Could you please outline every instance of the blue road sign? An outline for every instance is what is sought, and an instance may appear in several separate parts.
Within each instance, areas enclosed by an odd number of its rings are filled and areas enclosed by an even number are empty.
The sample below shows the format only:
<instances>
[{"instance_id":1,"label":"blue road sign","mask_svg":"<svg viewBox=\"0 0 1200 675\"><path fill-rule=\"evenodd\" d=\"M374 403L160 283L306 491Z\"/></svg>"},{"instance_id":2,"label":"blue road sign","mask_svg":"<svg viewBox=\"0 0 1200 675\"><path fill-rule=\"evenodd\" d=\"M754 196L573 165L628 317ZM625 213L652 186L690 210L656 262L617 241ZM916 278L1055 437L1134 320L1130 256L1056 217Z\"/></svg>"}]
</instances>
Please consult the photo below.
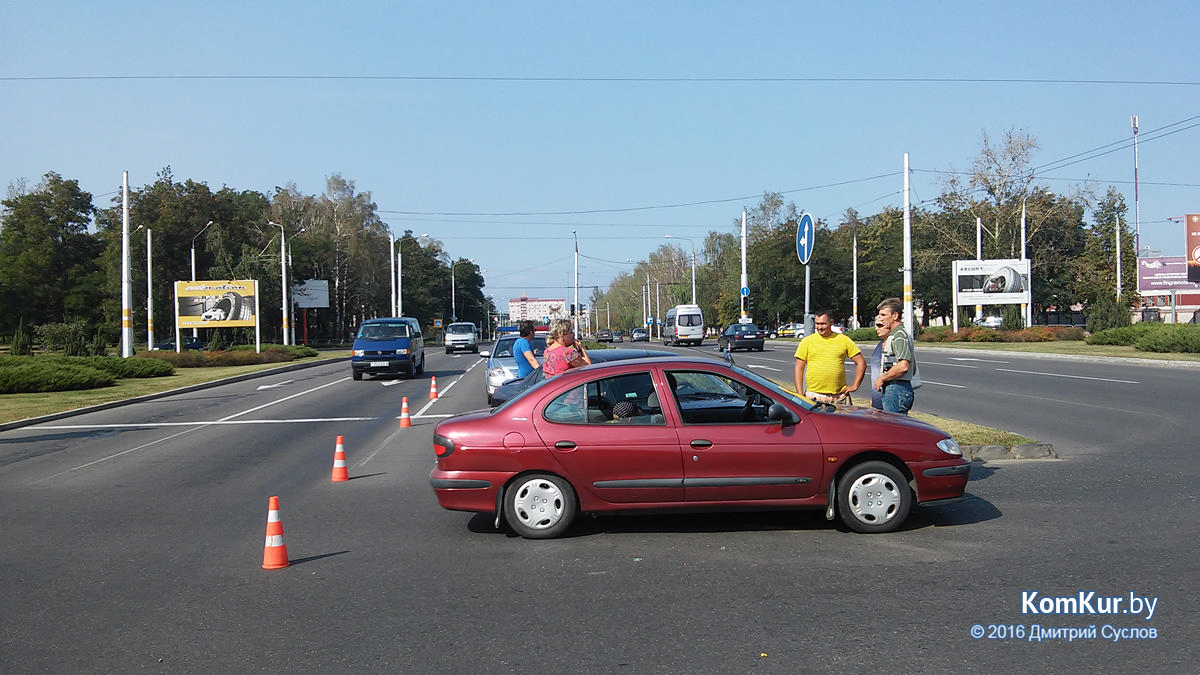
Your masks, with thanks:
<instances>
[{"instance_id":1,"label":"blue road sign","mask_svg":"<svg viewBox=\"0 0 1200 675\"><path fill-rule=\"evenodd\" d=\"M742 287L740 291L741 295L741 296L746 297L750 296L749 295L750 291L748 287Z\"/></svg>"},{"instance_id":2,"label":"blue road sign","mask_svg":"<svg viewBox=\"0 0 1200 675\"><path fill-rule=\"evenodd\" d=\"M796 243L798 256L801 263L807 265L811 257L814 246L815 226L812 218L810 214L804 212L797 226Z\"/></svg>"}]
</instances>

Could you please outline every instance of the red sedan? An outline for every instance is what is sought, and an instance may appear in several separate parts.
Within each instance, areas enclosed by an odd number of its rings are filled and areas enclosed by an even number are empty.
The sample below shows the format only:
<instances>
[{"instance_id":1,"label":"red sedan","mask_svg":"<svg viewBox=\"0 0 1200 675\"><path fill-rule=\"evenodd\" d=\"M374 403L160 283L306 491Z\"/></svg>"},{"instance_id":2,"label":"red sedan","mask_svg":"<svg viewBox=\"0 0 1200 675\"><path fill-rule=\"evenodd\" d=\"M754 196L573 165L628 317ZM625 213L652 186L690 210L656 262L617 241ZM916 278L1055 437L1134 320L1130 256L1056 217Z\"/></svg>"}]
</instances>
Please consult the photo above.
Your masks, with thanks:
<instances>
[{"instance_id":1,"label":"red sedan","mask_svg":"<svg viewBox=\"0 0 1200 675\"><path fill-rule=\"evenodd\" d=\"M914 504L944 504L962 499L970 470L956 442L942 430L907 417L859 407L836 407L795 396L750 371L720 361L689 357L663 357L599 364L572 370L536 385L497 409L449 418L438 424L433 437L436 465L429 478L440 505L449 510L494 514L497 527L503 519L516 533L528 538L550 538L563 534L578 515L654 509L822 508L857 532L889 532L901 526Z\"/></svg>"}]
</instances>

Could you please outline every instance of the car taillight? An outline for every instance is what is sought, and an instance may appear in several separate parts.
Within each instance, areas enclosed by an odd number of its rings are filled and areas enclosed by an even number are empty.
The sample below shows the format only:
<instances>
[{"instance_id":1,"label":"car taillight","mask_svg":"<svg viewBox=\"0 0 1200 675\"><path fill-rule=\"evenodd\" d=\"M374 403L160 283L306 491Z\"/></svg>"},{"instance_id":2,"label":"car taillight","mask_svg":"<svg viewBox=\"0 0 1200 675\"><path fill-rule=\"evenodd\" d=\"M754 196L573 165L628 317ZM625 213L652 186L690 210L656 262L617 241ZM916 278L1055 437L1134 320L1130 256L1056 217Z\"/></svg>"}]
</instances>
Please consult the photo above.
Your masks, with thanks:
<instances>
[{"instance_id":1,"label":"car taillight","mask_svg":"<svg viewBox=\"0 0 1200 675\"><path fill-rule=\"evenodd\" d=\"M448 456L454 451L454 443L450 438L435 434L433 437L433 447L436 457L440 459Z\"/></svg>"}]
</instances>

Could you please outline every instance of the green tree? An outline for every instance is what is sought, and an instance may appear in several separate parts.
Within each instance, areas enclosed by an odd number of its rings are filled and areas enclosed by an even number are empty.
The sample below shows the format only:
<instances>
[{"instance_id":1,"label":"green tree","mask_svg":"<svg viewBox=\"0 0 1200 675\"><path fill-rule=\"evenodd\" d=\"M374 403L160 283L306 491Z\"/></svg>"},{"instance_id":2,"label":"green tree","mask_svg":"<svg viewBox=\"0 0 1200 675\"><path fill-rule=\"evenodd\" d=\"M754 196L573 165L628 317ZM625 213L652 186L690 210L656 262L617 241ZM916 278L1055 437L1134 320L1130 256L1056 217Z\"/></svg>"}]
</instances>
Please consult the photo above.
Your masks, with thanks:
<instances>
[{"instance_id":1,"label":"green tree","mask_svg":"<svg viewBox=\"0 0 1200 675\"><path fill-rule=\"evenodd\" d=\"M68 180L50 171L33 190L22 194L19 188L10 191L10 196L1 202L3 209L0 213L0 305L7 309L0 313L0 333L12 332L23 317L29 325L78 320L97 326L103 319L99 306L105 289L101 283L99 259L102 246L100 240L88 231L94 209L91 194L81 190L76 180Z\"/></svg>"},{"instance_id":2,"label":"green tree","mask_svg":"<svg viewBox=\"0 0 1200 675\"><path fill-rule=\"evenodd\" d=\"M1076 259L1074 267L1075 294L1088 307L1110 294L1114 295L1117 284L1117 248L1116 235L1119 227L1121 234L1121 245L1119 253L1121 260L1121 304L1127 308L1135 307L1140 300L1136 288L1137 263L1134 239L1125 218L1127 208L1123 195L1110 186L1105 196L1099 201L1094 210L1094 222L1087 230L1082 254Z\"/></svg>"}]
</instances>

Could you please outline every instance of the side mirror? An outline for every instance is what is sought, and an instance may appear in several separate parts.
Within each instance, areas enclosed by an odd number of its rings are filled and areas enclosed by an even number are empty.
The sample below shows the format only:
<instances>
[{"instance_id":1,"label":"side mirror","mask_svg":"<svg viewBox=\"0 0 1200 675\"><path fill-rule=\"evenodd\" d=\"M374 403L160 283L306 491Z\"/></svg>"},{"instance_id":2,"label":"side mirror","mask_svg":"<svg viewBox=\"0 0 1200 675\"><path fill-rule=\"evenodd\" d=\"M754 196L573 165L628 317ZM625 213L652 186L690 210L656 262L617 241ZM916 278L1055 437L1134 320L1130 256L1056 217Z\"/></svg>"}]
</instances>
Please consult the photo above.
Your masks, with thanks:
<instances>
[{"instance_id":1,"label":"side mirror","mask_svg":"<svg viewBox=\"0 0 1200 675\"><path fill-rule=\"evenodd\" d=\"M482 358L486 358L490 357L491 353L490 351L486 350L481 350L478 352L478 356Z\"/></svg>"},{"instance_id":2,"label":"side mirror","mask_svg":"<svg viewBox=\"0 0 1200 675\"><path fill-rule=\"evenodd\" d=\"M783 423L785 425L797 424L799 421L793 413L780 403L774 403L768 408L767 415L768 419L774 421Z\"/></svg>"}]
</instances>

